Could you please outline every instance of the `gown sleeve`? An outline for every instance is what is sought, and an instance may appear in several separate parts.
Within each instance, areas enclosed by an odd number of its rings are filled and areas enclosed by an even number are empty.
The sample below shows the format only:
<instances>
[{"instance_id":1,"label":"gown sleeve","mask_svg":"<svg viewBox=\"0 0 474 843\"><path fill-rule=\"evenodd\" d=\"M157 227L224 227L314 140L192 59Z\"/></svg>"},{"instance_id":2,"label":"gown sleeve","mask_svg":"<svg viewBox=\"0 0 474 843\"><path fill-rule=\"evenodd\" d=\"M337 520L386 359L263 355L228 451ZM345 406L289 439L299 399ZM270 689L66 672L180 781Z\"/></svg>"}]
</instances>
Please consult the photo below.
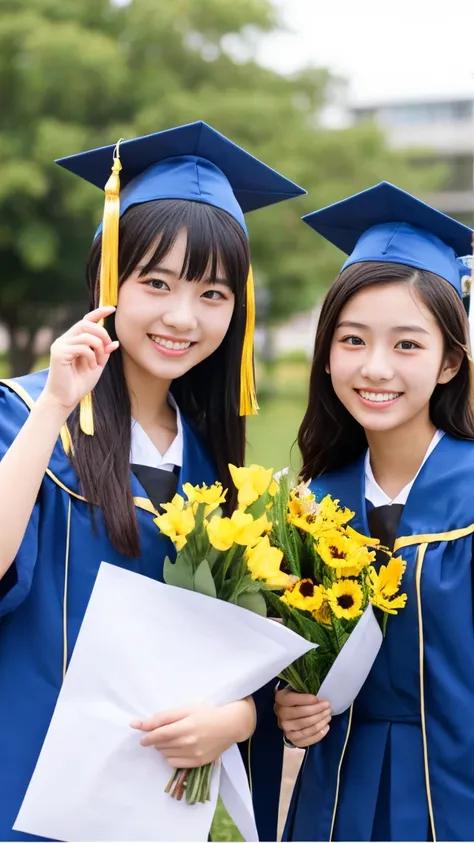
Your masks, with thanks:
<instances>
[{"instance_id":1,"label":"gown sleeve","mask_svg":"<svg viewBox=\"0 0 474 843\"><path fill-rule=\"evenodd\" d=\"M4 616L13 611L23 602L30 590L38 552L38 543L40 512L39 500L37 500L27 526L24 537L16 557L11 567L0 581L0 621ZM4 457L27 418L29 410L20 398L13 393L4 385L0 383L0 461Z\"/></svg>"}]
</instances>

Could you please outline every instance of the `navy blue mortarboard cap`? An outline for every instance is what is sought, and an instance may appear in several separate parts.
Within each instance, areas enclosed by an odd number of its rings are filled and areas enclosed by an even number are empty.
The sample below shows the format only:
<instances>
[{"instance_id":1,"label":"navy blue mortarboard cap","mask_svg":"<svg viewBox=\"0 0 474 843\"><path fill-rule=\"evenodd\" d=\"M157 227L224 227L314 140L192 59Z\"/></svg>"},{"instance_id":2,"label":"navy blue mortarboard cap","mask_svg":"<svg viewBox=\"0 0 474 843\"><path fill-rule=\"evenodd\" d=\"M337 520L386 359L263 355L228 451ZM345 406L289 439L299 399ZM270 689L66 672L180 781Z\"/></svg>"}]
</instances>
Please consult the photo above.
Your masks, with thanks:
<instances>
[{"instance_id":1,"label":"navy blue mortarboard cap","mask_svg":"<svg viewBox=\"0 0 474 843\"><path fill-rule=\"evenodd\" d=\"M398 263L429 271L443 277L462 295L461 280L466 273L466 268L459 259L471 252L472 233L471 229L388 182L382 182L377 185L303 217L306 223L349 256L343 268L363 261Z\"/></svg>"},{"instance_id":2,"label":"navy blue mortarboard cap","mask_svg":"<svg viewBox=\"0 0 474 843\"><path fill-rule=\"evenodd\" d=\"M306 191L262 162L202 121L199 121L120 143L121 174L120 211L121 216L130 206L160 199L184 199L210 204L231 214L246 231L244 213L304 194ZM103 190L109 177L115 144L59 159L56 163Z\"/></svg>"}]
</instances>

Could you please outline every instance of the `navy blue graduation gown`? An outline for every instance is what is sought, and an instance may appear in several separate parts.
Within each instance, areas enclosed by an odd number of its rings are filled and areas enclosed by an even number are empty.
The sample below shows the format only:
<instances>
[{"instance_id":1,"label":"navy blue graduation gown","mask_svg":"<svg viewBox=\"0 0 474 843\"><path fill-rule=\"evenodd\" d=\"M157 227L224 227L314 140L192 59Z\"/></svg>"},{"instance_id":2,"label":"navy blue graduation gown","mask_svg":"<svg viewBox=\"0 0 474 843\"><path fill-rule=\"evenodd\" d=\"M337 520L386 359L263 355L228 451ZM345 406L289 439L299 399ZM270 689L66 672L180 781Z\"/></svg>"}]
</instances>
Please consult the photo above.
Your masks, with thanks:
<instances>
[{"instance_id":1,"label":"navy blue graduation gown","mask_svg":"<svg viewBox=\"0 0 474 843\"><path fill-rule=\"evenodd\" d=\"M13 566L0 583L0 840L31 840L36 838L11 830L19 809L43 743L63 679L63 674L71 655L100 564L102 560L162 581L163 561L167 554L173 555L172 543L159 533L154 522L155 510L136 476L131 471L130 480L140 532L141 554L139 559L127 559L112 546L100 512L96 512L96 531L92 529L89 506L81 494L76 475L59 439L52 455L22 543ZM43 389L48 373L43 371L14 381L0 382L0 458L4 455L27 418L29 411ZM216 478L216 467L200 437L183 418L184 447L183 463L178 482L178 492L185 482L212 484ZM255 696L262 729L242 751L252 774L254 765L259 769L261 753L265 753L265 721L271 709L269 692L264 690ZM268 783L254 776L256 813L267 822L270 815L265 806L277 799ZM278 786L274 777L273 790Z\"/></svg>"},{"instance_id":2,"label":"navy blue graduation gown","mask_svg":"<svg viewBox=\"0 0 474 843\"><path fill-rule=\"evenodd\" d=\"M388 620L387 634L370 675L350 711L333 718L328 736L307 751L293 797L285 831L286 840L325 841L331 840L462 841L474 839L474 648L472 555L474 524L474 444L445 435L423 466L411 490L398 527L394 551L408 562L402 589L408 593L406 608ZM345 469L323 476L310 485L319 498L327 492L357 513L351 524L368 535L363 457Z\"/></svg>"}]
</instances>

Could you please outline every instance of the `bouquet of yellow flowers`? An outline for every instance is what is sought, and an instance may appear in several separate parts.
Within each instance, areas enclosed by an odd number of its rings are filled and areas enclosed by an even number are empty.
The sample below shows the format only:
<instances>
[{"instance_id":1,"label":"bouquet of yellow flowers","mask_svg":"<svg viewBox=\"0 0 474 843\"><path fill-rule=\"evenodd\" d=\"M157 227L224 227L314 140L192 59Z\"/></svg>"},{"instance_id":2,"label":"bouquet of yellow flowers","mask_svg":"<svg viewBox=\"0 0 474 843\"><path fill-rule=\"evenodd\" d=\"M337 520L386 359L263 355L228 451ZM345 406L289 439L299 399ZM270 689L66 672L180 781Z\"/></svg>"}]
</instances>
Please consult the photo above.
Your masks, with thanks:
<instances>
[{"instance_id":1,"label":"bouquet of yellow flowers","mask_svg":"<svg viewBox=\"0 0 474 843\"><path fill-rule=\"evenodd\" d=\"M391 558L377 571L373 564L378 540L358 534L348 523L354 514L328 496L319 504L306 485L292 486L288 475L283 475L278 484L273 477L273 470L256 465L241 469L230 465L231 476L238 491L238 507L229 516L223 517L221 505L225 502L226 492L219 482L209 487L183 485L184 497L177 493L171 502L161 505L164 512L154 520L160 531L171 539L177 550L176 560L165 559L164 579L167 584L187 589L229 602L264 616L270 614L316 647L285 669L281 675L295 690L315 694L368 606L372 604L386 614L394 614L405 605L407 595L397 593L406 564L399 558ZM175 770L166 791L179 801L184 795L189 805L209 800L213 764L191 769Z\"/></svg>"},{"instance_id":2,"label":"bouquet of yellow flowers","mask_svg":"<svg viewBox=\"0 0 474 843\"><path fill-rule=\"evenodd\" d=\"M306 484L291 485L289 475L283 475L272 503L272 530L269 543L283 553L285 570L292 580L279 596L269 589L265 591L265 598L275 614L290 628L318 646L287 668L280 676L296 691L317 694L331 667L370 604L382 611L382 627L384 631L389 614L395 614L405 606L407 596L398 592L406 563L379 546L379 540L358 534L349 524L355 513L341 506L328 495L319 504ZM376 548L387 554L387 565L374 566ZM274 575L273 569L266 572L262 566L259 577L270 586Z\"/></svg>"},{"instance_id":3,"label":"bouquet of yellow flowers","mask_svg":"<svg viewBox=\"0 0 474 843\"><path fill-rule=\"evenodd\" d=\"M184 497L177 493L171 502L161 505L164 512L154 520L158 528L173 541L178 553L174 562L167 558L164 565L164 579L167 584L187 589L232 603L264 616L268 609L263 593L273 588L284 589L291 583L291 578L279 569L284 555L280 549L271 546L269 536L272 530L272 524L268 517L278 486L273 479L273 471L257 466L242 468L230 467L233 480L238 490L238 508L228 517L223 517L221 506L225 501L226 492L219 482L211 486L192 487L189 483L183 486ZM175 770L166 791L177 800L184 796L189 805L209 799L212 764L190 770Z\"/></svg>"}]
</instances>

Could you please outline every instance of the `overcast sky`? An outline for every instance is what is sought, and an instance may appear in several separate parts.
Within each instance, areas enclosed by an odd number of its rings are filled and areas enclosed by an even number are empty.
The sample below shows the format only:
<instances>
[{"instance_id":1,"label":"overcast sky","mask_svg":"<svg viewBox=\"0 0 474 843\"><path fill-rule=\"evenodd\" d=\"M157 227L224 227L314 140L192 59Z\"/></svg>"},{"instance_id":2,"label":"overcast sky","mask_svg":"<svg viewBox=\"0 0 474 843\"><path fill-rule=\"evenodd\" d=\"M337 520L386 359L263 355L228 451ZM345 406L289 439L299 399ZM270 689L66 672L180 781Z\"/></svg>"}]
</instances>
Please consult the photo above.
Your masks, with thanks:
<instances>
[{"instance_id":1,"label":"overcast sky","mask_svg":"<svg viewBox=\"0 0 474 843\"><path fill-rule=\"evenodd\" d=\"M283 72L295 70L303 64L323 65L349 78L352 100L362 101L400 98L442 94L452 95L471 93L474 99L474 0L394 0L274 0L293 33L265 38L259 50L260 60Z\"/></svg>"}]
</instances>

